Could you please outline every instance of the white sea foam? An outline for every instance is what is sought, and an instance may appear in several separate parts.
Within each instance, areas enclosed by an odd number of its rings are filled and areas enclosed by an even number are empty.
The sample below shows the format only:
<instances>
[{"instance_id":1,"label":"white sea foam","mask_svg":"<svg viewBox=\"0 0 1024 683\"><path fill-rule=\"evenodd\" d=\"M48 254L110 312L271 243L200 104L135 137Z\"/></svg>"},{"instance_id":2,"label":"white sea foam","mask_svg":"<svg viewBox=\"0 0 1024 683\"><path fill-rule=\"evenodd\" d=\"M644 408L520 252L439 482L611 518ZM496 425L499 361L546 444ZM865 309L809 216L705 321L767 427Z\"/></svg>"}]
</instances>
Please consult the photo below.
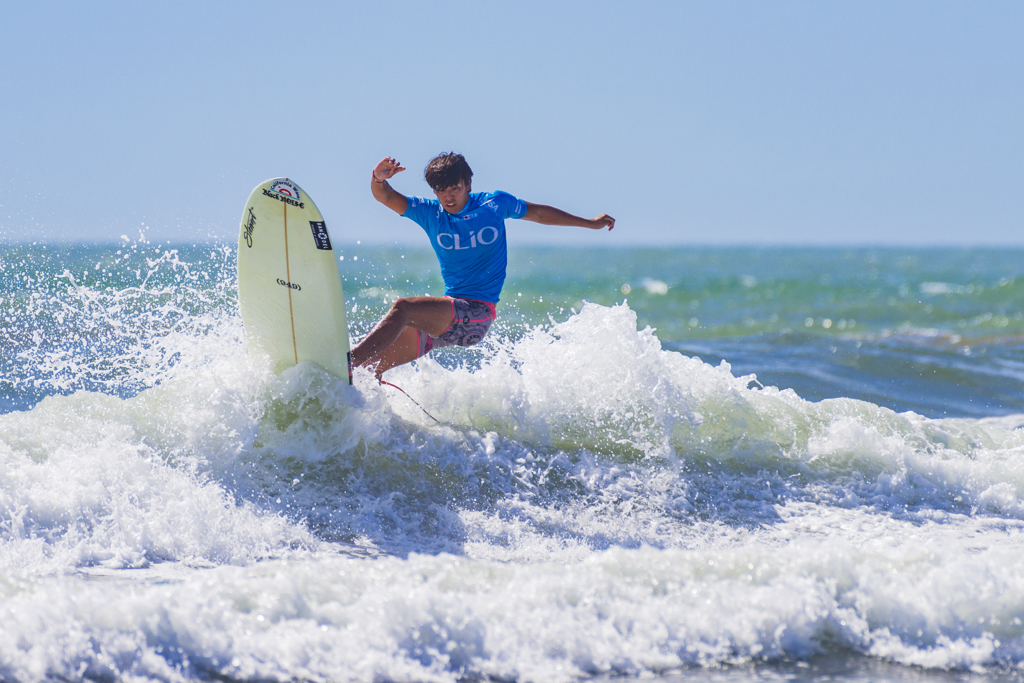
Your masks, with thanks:
<instances>
[{"instance_id":1,"label":"white sea foam","mask_svg":"<svg viewBox=\"0 0 1024 683\"><path fill-rule=\"evenodd\" d=\"M442 423L438 424L404 395L358 371L354 388L308 365L273 376L265 360L247 353L236 316L213 316L204 328L161 337L162 374L136 395L124 398L88 391L47 398L30 410L0 415L0 676L17 680L93 676L169 680L211 675L264 680L456 680L465 675L558 682L589 674L662 672L686 666L792 658L845 649L925 667L1014 667L1024 661L1024 574L1020 573L1024 434L1019 421L932 420L845 398L813 403L700 360L664 350L653 329L638 330L630 308L587 305L565 322L534 329L513 343L494 343L478 367L447 369L429 358L388 375Z\"/></svg>"},{"instance_id":2,"label":"white sea foam","mask_svg":"<svg viewBox=\"0 0 1024 683\"><path fill-rule=\"evenodd\" d=\"M1021 547L1016 533L1008 546L968 552L940 534L925 543L880 534L873 543L859 544L842 539L802 539L780 544L755 533L742 544L696 549L611 549L571 563L505 563L445 555L371 560L329 557L206 570L180 582L48 579L4 585L9 617L0 623L0 650L6 675L25 681L55 674L73 678L85 675L170 680L213 673L239 680L340 680L453 681L467 674L510 680L567 681L585 674L663 672L686 666L799 658L836 646L921 666L966 667L1017 662L1024 645L1019 615L1024 606L1024 580L1015 569Z\"/></svg>"}]
</instances>

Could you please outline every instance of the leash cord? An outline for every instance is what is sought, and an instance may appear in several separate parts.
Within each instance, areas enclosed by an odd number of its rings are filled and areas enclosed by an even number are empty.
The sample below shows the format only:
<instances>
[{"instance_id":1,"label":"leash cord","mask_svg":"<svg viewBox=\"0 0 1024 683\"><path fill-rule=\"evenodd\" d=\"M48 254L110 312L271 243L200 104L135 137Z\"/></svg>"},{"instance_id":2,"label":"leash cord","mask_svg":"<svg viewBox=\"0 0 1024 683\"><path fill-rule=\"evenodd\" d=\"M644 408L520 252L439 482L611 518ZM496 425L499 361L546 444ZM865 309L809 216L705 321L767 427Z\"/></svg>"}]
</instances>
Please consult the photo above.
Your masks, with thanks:
<instances>
[{"instance_id":1,"label":"leash cord","mask_svg":"<svg viewBox=\"0 0 1024 683\"><path fill-rule=\"evenodd\" d=\"M392 387L396 389L405 395L430 418L437 424L441 424L439 420L432 415L420 404L401 388L389 382L379 379L380 384Z\"/></svg>"}]
</instances>

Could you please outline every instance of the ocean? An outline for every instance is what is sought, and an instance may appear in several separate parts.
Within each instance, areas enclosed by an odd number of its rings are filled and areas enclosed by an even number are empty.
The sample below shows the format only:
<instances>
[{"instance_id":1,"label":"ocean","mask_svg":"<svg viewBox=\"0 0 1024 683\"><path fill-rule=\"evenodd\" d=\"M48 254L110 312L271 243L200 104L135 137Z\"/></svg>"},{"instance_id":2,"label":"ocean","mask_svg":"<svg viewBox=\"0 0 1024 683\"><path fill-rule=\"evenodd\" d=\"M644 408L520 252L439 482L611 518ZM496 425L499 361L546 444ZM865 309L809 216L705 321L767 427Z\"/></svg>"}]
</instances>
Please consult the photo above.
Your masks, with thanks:
<instances>
[{"instance_id":1,"label":"ocean","mask_svg":"<svg viewBox=\"0 0 1024 683\"><path fill-rule=\"evenodd\" d=\"M516 247L492 333L478 347L443 351L387 374L408 396L357 370L354 387L306 364L275 375L266 356L250 351L238 316L234 244L152 242L142 236L110 244L0 243L0 679L7 681L595 681L639 677L670 681L1020 681L1024 659L1024 249ZM366 334L397 296L443 293L434 255L426 249L337 244L353 337Z\"/></svg>"}]
</instances>

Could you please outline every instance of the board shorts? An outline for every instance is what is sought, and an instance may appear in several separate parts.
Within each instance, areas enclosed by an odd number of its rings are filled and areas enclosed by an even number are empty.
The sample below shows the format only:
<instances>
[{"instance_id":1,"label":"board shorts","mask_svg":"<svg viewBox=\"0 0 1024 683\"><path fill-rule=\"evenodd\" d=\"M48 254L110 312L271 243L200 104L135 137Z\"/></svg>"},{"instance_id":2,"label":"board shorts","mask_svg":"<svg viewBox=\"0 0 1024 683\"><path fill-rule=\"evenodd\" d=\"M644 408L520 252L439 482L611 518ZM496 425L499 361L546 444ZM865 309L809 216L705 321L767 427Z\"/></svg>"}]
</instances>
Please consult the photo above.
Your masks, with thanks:
<instances>
[{"instance_id":1,"label":"board shorts","mask_svg":"<svg viewBox=\"0 0 1024 683\"><path fill-rule=\"evenodd\" d=\"M418 347L418 358L433 350L455 345L462 346L471 346L482 340L496 318L496 309L493 303L469 299L451 298L452 306L453 322L445 332L439 336L435 337L417 329Z\"/></svg>"}]
</instances>

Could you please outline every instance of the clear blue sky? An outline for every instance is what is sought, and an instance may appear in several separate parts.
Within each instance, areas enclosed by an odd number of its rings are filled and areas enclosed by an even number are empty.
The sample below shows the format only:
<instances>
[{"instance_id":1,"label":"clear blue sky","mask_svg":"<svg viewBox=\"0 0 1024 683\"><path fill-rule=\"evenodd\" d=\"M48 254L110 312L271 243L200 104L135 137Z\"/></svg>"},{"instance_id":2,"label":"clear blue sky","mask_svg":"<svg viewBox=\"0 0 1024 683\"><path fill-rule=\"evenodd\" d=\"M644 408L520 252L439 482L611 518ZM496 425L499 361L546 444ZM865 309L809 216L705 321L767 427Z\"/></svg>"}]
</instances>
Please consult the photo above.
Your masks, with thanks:
<instances>
[{"instance_id":1,"label":"clear blue sky","mask_svg":"<svg viewBox=\"0 0 1024 683\"><path fill-rule=\"evenodd\" d=\"M368 187L371 167L388 154L410 167L394 184L406 194L430 195L420 169L438 151L461 150L475 170L474 190L498 189L587 216L608 212L620 221L611 236L512 222L513 243L548 240L551 233L590 244L1024 244L1024 2L956 2L480 2L1 2L0 34L0 239L114 240L148 225L150 239L236 238L243 203L254 185L272 176L291 176L319 205L336 240L427 245L418 228L373 202Z\"/></svg>"}]
</instances>

